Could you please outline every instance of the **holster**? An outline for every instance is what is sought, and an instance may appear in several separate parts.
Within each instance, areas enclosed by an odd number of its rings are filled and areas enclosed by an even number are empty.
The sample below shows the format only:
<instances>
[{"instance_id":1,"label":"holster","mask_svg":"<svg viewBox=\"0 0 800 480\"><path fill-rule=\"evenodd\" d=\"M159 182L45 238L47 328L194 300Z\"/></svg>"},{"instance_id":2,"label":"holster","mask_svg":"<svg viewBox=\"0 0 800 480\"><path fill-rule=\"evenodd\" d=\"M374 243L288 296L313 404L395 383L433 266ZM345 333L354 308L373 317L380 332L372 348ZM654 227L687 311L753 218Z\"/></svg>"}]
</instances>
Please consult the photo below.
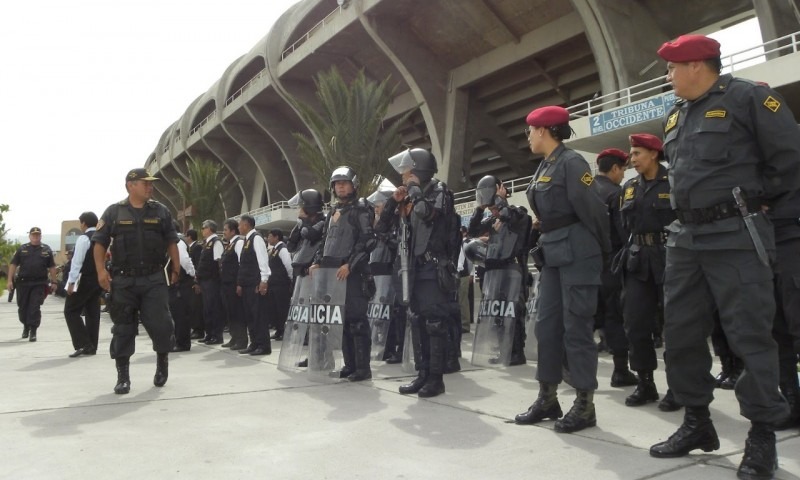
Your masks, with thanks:
<instances>
[{"instance_id":1,"label":"holster","mask_svg":"<svg viewBox=\"0 0 800 480\"><path fill-rule=\"evenodd\" d=\"M442 260L437 263L437 277L440 288L441 288L447 292L453 292L457 291L460 283L457 270L451 261L447 260Z\"/></svg>"}]
</instances>

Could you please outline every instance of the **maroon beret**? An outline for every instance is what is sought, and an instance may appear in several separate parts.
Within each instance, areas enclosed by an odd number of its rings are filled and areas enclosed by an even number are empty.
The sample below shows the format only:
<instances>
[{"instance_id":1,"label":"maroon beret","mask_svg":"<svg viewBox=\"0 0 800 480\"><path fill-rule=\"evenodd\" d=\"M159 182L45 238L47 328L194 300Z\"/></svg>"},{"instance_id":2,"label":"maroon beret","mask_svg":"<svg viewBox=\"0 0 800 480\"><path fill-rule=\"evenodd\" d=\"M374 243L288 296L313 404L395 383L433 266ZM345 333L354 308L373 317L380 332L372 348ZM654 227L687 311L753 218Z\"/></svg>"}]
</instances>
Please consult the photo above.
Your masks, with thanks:
<instances>
[{"instance_id":1,"label":"maroon beret","mask_svg":"<svg viewBox=\"0 0 800 480\"><path fill-rule=\"evenodd\" d=\"M610 156L612 157L616 157L620 159L624 162L626 162L628 158L628 153L616 148L609 148L604 150L599 153L596 160L599 161L601 158Z\"/></svg>"},{"instance_id":2,"label":"maroon beret","mask_svg":"<svg viewBox=\"0 0 800 480\"><path fill-rule=\"evenodd\" d=\"M533 127L546 127L558 125L568 124L569 120L569 113L565 108L558 106L548 106L535 109L527 115L526 122L529 125Z\"/></svg>"},{"instance_id":3,"label":"maroon beret","mask_svg":"<svg viewBox=\"0 0 800 480\"><path fill-rule=\"evenodd\" d=\"M683 35L671 42L664 43L657 51L658 55L667 61L680 63L684 62L697 61L720 57L720 43L711 38L701 35L693 35Z\"/></svg>"},{"instance_id":4,"label":"maroon beret","mask_svg":"<svg viewBox=\"0 0 800 480\"><path fill-rule=\"evenodd\" d=\"M656 136L649 134L643 133L638 134L631 134L629 137L631 147L640 147L656 151L663 152L663 144L661 139Z\"/></svg>"}]
</instances>

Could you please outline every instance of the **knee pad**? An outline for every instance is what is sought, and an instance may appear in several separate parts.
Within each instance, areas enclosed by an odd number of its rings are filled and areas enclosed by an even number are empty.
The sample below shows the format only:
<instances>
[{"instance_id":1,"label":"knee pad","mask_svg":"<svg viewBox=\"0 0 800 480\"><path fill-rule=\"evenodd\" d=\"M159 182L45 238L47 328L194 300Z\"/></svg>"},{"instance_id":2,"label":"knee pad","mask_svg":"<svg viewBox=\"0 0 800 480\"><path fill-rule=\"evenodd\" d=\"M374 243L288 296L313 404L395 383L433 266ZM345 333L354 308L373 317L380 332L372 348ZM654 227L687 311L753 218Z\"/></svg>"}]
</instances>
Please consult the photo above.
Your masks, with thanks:
<instances>
[{"instance_id":1,"label":"knee pad","mask_svg":"<svg viewBox=\"0 0 800 480\"><path fill-rule=\"evenodd\" d=\"M428 334L432 337L443 337L447 335L448 330L448 326L446 321L442 318L427 318L425 323L425 327Z\"/></svg>"}]
</instances>

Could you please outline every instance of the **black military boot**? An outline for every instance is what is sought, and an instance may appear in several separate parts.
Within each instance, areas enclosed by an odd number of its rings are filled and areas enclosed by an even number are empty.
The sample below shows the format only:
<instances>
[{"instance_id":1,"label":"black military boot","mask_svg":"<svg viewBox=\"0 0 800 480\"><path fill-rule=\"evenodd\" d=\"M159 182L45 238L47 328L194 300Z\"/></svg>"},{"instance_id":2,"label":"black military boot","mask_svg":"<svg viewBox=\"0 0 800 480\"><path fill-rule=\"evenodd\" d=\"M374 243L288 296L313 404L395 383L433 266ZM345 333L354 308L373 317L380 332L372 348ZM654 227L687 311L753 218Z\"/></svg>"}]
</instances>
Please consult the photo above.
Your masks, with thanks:
<instances>
[{"instance_id":1,"label":"black military boot","mask_svg":"<svg viewBox=\"0 0 800 480\"><path fill-rule=\"evenodd\" d=\"M339 378L345 379L347 378L356 371L355 362L355 352L354 339L348 335L344 335L342 338L342 353L344 366L339 372Z\"/></svg>"},{"instance_id":2,"label":"black military boot","mask_svg":"<svg viewBox=\"0 0 800 480\"><path fill-rule=\"evenodd\" d=\"M596 426L596 418L595 407L593 401L593 391L589 390L577 390L577 396L570 411L561 419L555 422L555 431L559 433L571 433Z\"/></svg>"},{"instance_id":3,"label":"black military boot","mask_svg":"<svg viewBox=\"0 0 800 480\"><path fill-rule=\"evenodd\" d=\"M420 369L416 378L409 383L400 386L398 390L402 394L414 394L418 393L425 384L427 380L429 374L427 369Z\"/></svg>"},{"instance_id":4,"label":"black military boot","mask_svg":"<svg viewBox=\"0 0 800 480\"><path fill-rule=\"evenodd\" d=\"M731 372L732 368L732 357L728 355L720 355L721 368L721 372L715 377L715 382L716 388L721 388L723 382L727 379Z\"/></svg>"},{"instance_id":5,"label":"black military boot","mask_svg":"<svg viewBox=\"0 0 800 480\"><path fill-rule=\"evenodd\" d=\"M563 413L557 398L557 385L540 382L538 387L540 387L538 396L535 402L530 406L526 412L516 415L514 420L516 424L535 424L547 419L558 419L562 417Z\"/></svg>"},{"instance_id":6,"label":"black military boot","mask_svg":"<svg viewBox=\"0 0 800 480\"><path fill-rule=\"evenodd\" d=\"M737 477L741 479L771 479L778 467L778 461L776 447L776 438L773 429L765 424L753 422L746 441L744 455L741 463L737 471Z\"/></svg>"},{"instance_id":7,"label":"black military boot","mask_svg":"<svg viewBox=\"0 0 800 480\"><path fill-rule=\"evenodd\" d=\"M443 374L435 374L431 373L422 387L418 392L418 396L421 398L428 398L437 396L445 393L445 385L443 381Z\"/></svg>"},{"instance_id":8,"label":"black military boot","mask_svg":"<svg viewBox=\"0 0 800 480\"><path fill-rule=\"evenodd\" d=\"M153 382L156 387L161 387L165 385L167 381L168 377L168 353L157 353L157 368L155 373Z\"/></svg>"},{"instance_id":9,"label":"black military boot","mask_svg":"<svg viewBox=\"0 0 800 480\"><path fill-rule=\"evenodd\" d=\"M626 351L620 354L615 353L613 357L614 365L614 370L611 377L611 387L620 387L637 385L639 379L629 370L628 363L628 352Z\"/></svg>"},{"instance_id":10,"label":"black military boot","mask_svg":"<svg viewBox=\"0 0 800 480\"><path fill-rule=\"evenodd\" d=\"M118 377L117 379L117 383L114 388L114 394L125 394L129 393L131 384L129 374L129 357L117 357L115 360Z\"/></svg>"},{"instance_id":11,"label":"black military boot","mask_svg":"<svg viewBox=\"0 0 800 480\"><path fill-rule=\"evenodd\" d=\"M776 430L784 430L798 426L800 426L800 387L798 387L798 378L796 373L792 372L791 371L793 379L788 379L780 382L779 387L781 392L787 400L790 408L790 414L784 422L776 426Z\"/></svg>"},{"instance_id":12,"label":"black military boot","mask_svg":"<svg viewBox=\"0 0 800 480\"><path fill-rule=\"evenodd\" d=\"M22 334L21 338L23 338L24 339L29 337L30 329L28 325L24 325Z\"/></svg>"},{"instance_id":13,"label":"black military boot","mask_svg":"<svg viewBox=\"0 0 800 480\"><path fill-rule=\"evenodd\" d=\"M671 412L679 410L683 407L675 398L670 388L668 390L664 397L658 405L658 409L665 412Z\"/></svg>"},{"instance_id":14,"label":"black military boot","mask_svg":"<svg viewBox=\"0 0 800 480\"><path fill-rule=\"evenodd\" d=\"M424 385L419 390L417 395L421 398L425 398L434 397L445 393L445 386L443 380L443 374L445 361L447 337L437 337L431 336L430 341L430 368L429 373Z\"/></svg>"},{"instance_id":15,"label":"black military boot","mask_svg":"<svg viewBox=\"0 0 800 480\"><path fill-rule=\"evenodd\" d=\"M737 357L733 356L731 362L731 369L730 373L720 384L720 388L727 390L733 390L737 381L739 377L743 371L744 367L743 361Z\"/></svg>"},{"instance_id":16,"label":"black military boot","mask_svg":"<svg viewBox=\"0 0 800 480\"><path fill-rule=\"evenodd\" d=\"M355 359L356 370L347 377L349 381L354 382L367 380L372 378L370 365L371 347L371 338L363 335L354 337Z\"/></svg>"},{"instance_id":17,"label":"black military boot","mask_svg":"<svg viewBox=\"0 0 800 480\"><path fill-rule=\"evenodd\" d=\"M636 388L632 394L625 399L626 406L641 406L659 400L659 396L653 378L653 371L638 371L639 378Z\"/></svg>"},{"instance_id":18,"label":"black military boot","mask_svg":"<svg viewBox=\"0 0 800 480\"><path fill-rule=\"evenodd\" d=\"M716 431L710 418L710 413L707 406L701 407L686 407L683 423L666 441L653 445L650 449L650 455L659 458L671 458L684 456L696 449L701 449L705 452L710 452L719 449L720 445Z\"/></svg>"},{"instance_id":19,"label":"black military boot","mask_svg":"<svg viewBox=\"0 0 800 480\"><path fill-rule=\"evenodd\" d=\"M37 327L30 327L29 336L29 342L36 342L37 340Z\"/></svg>"}]
</instances>

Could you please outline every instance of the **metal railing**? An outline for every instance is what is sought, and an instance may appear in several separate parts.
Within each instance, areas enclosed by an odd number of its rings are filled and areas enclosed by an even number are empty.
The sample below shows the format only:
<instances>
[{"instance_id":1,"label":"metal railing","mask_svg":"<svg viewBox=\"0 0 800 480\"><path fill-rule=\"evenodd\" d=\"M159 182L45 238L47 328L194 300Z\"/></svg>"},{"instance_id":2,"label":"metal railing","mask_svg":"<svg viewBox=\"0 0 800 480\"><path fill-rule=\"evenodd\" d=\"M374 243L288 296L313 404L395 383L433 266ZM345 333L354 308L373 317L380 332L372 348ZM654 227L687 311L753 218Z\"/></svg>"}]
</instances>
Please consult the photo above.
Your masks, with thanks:
<instances>
[{"instance_id":1,"label":"metal railing","mask_svg":"<svg viewBox=\"0 0 800 480\"><path fill-rule=\"evenodd\" d=\"M337 6L337 8L335 9L324 18L316 24L307 32L283 51L281 55L281 60L283 60L292 53L300 46L306 42L315 34L332 21L332 18L337 15L342 11L342 6Z\"/></svg>"},{"instance_id":2,"label":"metal railing","mask_svg":"<svg viewBox=\"0 0 800 480\"><path fill-rule=\"evenodd\" d=\"M267 69L265 68L261 70L253 77L239 89L227 98L225 102L225 106L230 105L235 99L239 97L247 90L252 86L254 82L263 76Z\"/></svg>"},{"instance_id":3,"label":"metal railing","mask_svg":"<svg viewBox=\"0 0 800 480\"><path fill-rule=\"evenodd\" d=\"M607 94L603 95L567 108L572 117L588 116L602 111L609 106L616 108L672 89L671 85L666 80L665 75ZM796 53L800 48L800 31L760 44L721 58L724 73L732 73L739 69L745 68L756 64L766 62L768 55L780 52L789 53ZM789 42L785 45L779 45L783 42Z\"/></svg>"},{"instance_id":4,"label":"metal railing","mask_svg":"<svg viewBox=\"0 0 800 480\"><path fill-rule=\"evenodd\" d=\"M254 218L262 214L267 213L286 208L291 208L286 201L280 201L268 205L257 208L257 209L242 213L233 217L234 219L239 220L242 215L247 214L254 217Z\"/></svg>"},{"instance_id":5,"label":"metal railing","mask_svg":"<svg viewBox=\"0 0 800 480\"><path fill-rule=\"evenodd\" d=\"M206 117L200 122L191 129L189 134L190 136L197 132L199 129L205 125L213 118L217 115L217 110L214 110Z\"/></svg>"}]
</instances>

